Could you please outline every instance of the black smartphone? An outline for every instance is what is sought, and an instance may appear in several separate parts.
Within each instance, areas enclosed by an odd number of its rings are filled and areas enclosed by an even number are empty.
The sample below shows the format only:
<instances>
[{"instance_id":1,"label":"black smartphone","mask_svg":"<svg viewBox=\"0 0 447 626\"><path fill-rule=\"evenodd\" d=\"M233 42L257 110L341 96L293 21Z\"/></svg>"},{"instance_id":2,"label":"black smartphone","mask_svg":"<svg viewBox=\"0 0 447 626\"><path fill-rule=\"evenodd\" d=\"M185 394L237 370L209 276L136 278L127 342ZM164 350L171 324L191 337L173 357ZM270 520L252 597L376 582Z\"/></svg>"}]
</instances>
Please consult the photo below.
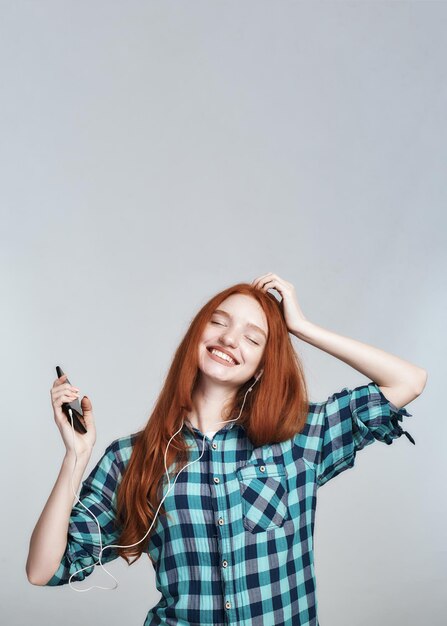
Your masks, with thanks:
<instances>
[{"instance_id":1,"label":"black smartphone","mask_svg":"<svg viewBox=\"0 0 447 626\"><path fill-rule=\"evenodd\" d=\"M62 405L62 410L66 416L68 421L71 427L71 416L73 420L73 426L76 431L81 434L87 433L87 430L84 425L79 418L83 417L83 414L79 399L75 398L72 402L64 402ZM56 366L56 370L58 378L64 375L64 373L60 366ZM71 383L67 377L65 382Z\"/></svg>"}]
</instances>

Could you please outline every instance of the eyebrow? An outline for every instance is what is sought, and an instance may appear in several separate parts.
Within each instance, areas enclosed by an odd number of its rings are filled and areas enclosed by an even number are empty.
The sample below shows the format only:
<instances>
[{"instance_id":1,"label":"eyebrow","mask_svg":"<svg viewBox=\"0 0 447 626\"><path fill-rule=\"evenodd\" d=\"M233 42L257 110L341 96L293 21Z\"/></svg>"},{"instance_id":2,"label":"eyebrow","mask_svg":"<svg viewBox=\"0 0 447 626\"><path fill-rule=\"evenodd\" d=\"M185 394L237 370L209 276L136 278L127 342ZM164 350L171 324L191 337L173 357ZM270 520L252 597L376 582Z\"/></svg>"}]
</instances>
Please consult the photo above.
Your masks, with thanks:
<instances>
[{"instance_id":1,"label":"eyebrow","mask_svg":"<svg viewBox=\"0 0 447 626\"><path fill-rule=\"evenodd\" d=\"M263 329L262 329L258 326L252 323L247 323L246 326L251 328L259 332L267 339L267 336ZM213 314L220 314L226 316L227 318L231 318L232 317L229 313L225 311L220 309L216 309Z\"/></svg>"}]
</instances>

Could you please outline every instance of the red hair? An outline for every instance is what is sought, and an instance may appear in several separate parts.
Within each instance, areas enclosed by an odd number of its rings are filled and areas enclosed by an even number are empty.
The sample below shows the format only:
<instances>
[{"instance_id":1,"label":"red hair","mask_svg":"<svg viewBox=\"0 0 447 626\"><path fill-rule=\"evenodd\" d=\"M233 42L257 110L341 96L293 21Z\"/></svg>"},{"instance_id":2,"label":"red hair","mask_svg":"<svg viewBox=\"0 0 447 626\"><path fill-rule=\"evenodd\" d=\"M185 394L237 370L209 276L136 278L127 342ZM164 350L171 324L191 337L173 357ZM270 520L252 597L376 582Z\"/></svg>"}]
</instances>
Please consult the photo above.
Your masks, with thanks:
<instances>
[{"instance_id":1,"label":"red hair","mask_svg":"<svg viewBox=\"0 0 447 626\"><path fill-rule=\"evenodd\" d=\"M176 351L154 409L144 429L137 433L130 459L117 490L117 522L122 530L117 544L126 546L137 542L145 535L153 520L161 500L159 487L161 479L165 478L164 456L168 442L193 408L192 396L199 373L198 364L199 346L203 333L215 310L225 299L234 294L241 294L253 297L261 306L266 316L268 325L268 337L258 370L262 367L264 371L261 379L247 395L243 411L238 421L244 425L248 436L255 447L288 440L301 431L306 422L308 410L308 395L302 364L292 345L279 301L271 293L262 291L247 283L239 283L224 290L212 297L196 314ZM171 441L166 458L167 468L174 464L173 477L188 463L188 447L181 431ZM225 410L223 420L239 416L245 393L254 379L249 379L238 390L232 405ZM149 541L149 535L145 540L130 548L119 548L117 553L129 563L129 557L135 557L131 564L139 559ZM162 504L157 515L167 514ZM155 522L150 533L155 531Z\"/></svg>"}]
</instances>

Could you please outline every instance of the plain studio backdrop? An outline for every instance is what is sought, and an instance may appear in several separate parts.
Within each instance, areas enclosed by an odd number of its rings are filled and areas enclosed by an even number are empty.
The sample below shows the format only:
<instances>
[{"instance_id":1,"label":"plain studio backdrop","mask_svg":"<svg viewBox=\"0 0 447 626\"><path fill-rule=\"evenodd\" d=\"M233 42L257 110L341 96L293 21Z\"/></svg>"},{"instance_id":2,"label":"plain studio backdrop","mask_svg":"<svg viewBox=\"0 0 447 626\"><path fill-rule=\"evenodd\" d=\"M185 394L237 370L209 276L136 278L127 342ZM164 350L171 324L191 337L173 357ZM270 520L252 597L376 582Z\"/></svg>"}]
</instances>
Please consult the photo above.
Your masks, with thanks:
<instances>
[{"instance_id":1,"label":"plain studio backdrop","mask_svg":"<svg viewBox=\"0 0 447 626\"><path fill-rule=\"evenodd\" d=\"M141 428L151 412L175 350L195 313L213 294L234 283L272 272L294 284L305 317L321 326L384 349L428 370L428 382L423 394L406 407L412 415L404 423L417 445L402 437L389 446L377 442L358 453L355 466L318 491L315 537L318 613L322 626L440 626L446 622L445 445L447 433L444 400L446 294L442 287L446 272L446 46L447 3L441 2L89 1L1 1L0 8L1 117L0 176L2 299L2 515L1 586L2 622L11 626L101 624L142 626L147 612L160 598L152 565L146 555L129 568L121 558L105 566L119 579L118 590L77 593L68 587L35 587L27 581L25 568L30 536L59 472L65 448L53 418L50 396L57 363L92 401L99 436L84 479L112 440ZM324 400L335 391L367 383L366 377L332 356L294 337L293 344L303 360L312 401ZM114 584L99 568L83 584Z\"/></svg>"}]
</instances>

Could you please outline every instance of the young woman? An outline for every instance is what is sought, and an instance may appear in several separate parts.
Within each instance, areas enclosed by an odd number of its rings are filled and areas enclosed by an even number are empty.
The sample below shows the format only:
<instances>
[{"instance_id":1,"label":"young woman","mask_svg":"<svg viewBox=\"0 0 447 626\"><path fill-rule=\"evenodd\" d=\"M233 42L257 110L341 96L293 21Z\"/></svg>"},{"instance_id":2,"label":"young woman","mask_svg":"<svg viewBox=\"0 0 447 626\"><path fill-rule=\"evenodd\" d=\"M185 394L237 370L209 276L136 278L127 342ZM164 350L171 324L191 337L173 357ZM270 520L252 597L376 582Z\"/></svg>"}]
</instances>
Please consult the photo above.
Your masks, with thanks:
<instances>
[{"instance_id":1,"label":"young woman","mask_svg":"<svg viewBox=\"0 0 447 626\"><path fill-rule=\"evenodd\" d=\"M404 416L411 416L403 407L422 393L428 375L425 370L377 348L331 332L306 319L298 303L293 285L271 272L248 283L237 284L215 295L196 315L177 350L153 412L143 430L112 441L82 486L79 502L74 507L71 481L75 455L77 459L73 480L76 492L91 456L96 437L91 401L84 395L82 404L87 434L74 432L61 410L62 403L72 401L79 392L62 377L54 382L51 392L55 420L67 449L59 476L32 534L26 570L29 581L36 585L64 585L72 579L81 581L92 573L100 555L103 564L120 556L130 564L146 552L154 565L161 600L149 611L144 625L175 624L186 626L235 624L271 626L318 626L313 544L316 490L341 472L353 466L357 451L377 440L389 444L404 433L414 444L414 439L399 426ZM303 368L291 342L289 333L335 356L366 376L371 381L354 389L344 388L322 402L309 403ZM283 297L279 300L268 290L274 289ZM101 528L101 535L90 513L95 515Z\"/></svg>"}]
</instances>

